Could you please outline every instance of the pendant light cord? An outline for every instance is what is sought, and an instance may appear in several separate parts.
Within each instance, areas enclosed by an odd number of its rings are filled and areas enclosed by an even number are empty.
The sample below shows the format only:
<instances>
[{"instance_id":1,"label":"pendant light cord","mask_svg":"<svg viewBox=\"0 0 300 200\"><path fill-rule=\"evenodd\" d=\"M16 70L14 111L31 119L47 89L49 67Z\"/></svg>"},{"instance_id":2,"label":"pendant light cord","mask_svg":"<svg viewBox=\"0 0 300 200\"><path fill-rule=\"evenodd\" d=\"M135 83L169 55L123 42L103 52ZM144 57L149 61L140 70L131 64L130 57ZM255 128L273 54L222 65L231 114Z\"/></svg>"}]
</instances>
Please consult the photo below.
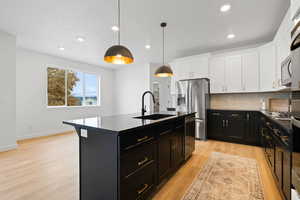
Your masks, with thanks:
<instances>
[{"instance_id":1,"label":"pendant light cord","mask_svg":"<svg viewBox=\"0 0 300 200\"><path fill-rule=\"evenodd\" d=\"M165 27L163 27L163 66L165 63Z\"/></svg>"},{"instance_id":2,"label":"pendant light cord","mask_svg":"<svg viewBox=\"0 0 300 200\"><path fill-rule=\"evenodd\" d=\"M120 26L121 26L120 17L121 13L120 10L121 12L120 7L120 0L118 0L118 29L119 27L118 36L118 45L120 45L120 38L121 40L120 36L121 38L120 33L121 29Z\"/></svg>"}]
</instances>

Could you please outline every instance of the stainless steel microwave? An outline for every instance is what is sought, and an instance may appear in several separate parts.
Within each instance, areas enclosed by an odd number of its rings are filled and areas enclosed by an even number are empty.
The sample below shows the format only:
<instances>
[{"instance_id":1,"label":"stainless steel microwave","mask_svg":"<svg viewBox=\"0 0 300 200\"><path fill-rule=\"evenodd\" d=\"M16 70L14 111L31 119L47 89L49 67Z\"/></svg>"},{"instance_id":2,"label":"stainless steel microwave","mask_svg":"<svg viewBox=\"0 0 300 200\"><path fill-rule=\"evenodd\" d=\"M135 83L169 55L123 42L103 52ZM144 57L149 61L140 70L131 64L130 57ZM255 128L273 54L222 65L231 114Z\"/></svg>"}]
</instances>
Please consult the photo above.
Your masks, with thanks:
<instances>
[{"instance_id":1,"label":"stainless steel microwave","mask_svg":"<svg viewBox=\"0 0 300 200\"><path fill-rule=\"evenodd\" d=\"M292 82L291 86L292 90L294 90L299 91L300 89L300 21L299 21L294 28L292 32L292 37L291 52L291 56Z\"/></svg>"},{"instance_id":2,"label":"stainless steel microwave","mask_svg":"<svg viewBox=\"0 0 300 200\"><path fill-rule=\"evenodd\" d=\"M292 82L292 64L291 66L292 62L291 58L290 56L286 58L281 64L281 85L284 86L290 87Z\"/></svg>"}]
</instances>

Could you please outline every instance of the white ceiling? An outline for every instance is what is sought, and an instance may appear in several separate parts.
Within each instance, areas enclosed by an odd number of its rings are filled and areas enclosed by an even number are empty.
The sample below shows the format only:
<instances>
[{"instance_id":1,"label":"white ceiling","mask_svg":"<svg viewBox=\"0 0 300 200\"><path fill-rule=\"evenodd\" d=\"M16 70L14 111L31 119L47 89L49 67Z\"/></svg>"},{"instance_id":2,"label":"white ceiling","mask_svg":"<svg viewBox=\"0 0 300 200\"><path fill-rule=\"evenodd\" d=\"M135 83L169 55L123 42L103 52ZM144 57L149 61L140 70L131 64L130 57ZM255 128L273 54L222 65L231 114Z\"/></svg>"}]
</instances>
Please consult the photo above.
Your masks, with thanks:
<instances>
[{"instance_id":1,"label":"white ceiling","mask_svg":"<svg viewBox=\"0 0 300 200\"><path fill-rule=\"evenodd\" d=\"M161 43L162 39L160 21L166 21L168 25L167 30L167 60L213 50L238 47L251 44L269 41L273 38L275 33L289 6L289 0L121 0L121 8L122 12L121 39L123 44L130 48L135 58L136 63L153 62L160 62L162 52ZM117 35L111 31L111 27L117 23L117 0L0 0L0 29L16 35L18 46L49 54L107 67L122 67L113 65L108 65L103 62L103 56L107 48L116 43ZM220 6L225 3L230 3L232 7L231 11L225 14L219 12ZM76 40L77 35L86 37L86 42L80 44ZM225 37L230 33L234 33L237 37L231 41ZM147 51L144 46L149 43L153 47ZM59 46L65 47L65 51L58 51Z\"/></svg>"}]
</instances>

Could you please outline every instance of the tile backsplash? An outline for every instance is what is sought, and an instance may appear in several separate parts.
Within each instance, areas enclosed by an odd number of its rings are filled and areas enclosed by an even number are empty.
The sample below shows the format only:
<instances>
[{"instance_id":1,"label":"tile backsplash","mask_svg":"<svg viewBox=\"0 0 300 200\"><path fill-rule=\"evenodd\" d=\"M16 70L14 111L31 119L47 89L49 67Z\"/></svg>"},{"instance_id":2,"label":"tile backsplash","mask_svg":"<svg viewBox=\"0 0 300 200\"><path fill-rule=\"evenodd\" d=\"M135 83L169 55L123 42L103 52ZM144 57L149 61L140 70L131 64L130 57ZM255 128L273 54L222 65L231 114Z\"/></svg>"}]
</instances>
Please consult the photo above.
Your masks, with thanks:
<instances>
[{"instance_id":1,"label":"tile backsplash","mask_svg":"<svg viewBox=\"0 0 300 200\"><path fill-rule=\"evenodd\" d=\"M289 96L289 93L285 92L270 92L268 93L254 93L232 94L212 94L210 104L211 102L211 108L214 109L230 109L259 110L261 109L261 101L264 99L266 103L266 107L268 111L269 109L269 99L284 99L288 100ZM285 104L280 106L281 110L283 106L289 106ZM272 108L273 111L276 111L276 108ZM283 101L281 102L285 102L287 101Z\"/></svg>"}]
</instances>

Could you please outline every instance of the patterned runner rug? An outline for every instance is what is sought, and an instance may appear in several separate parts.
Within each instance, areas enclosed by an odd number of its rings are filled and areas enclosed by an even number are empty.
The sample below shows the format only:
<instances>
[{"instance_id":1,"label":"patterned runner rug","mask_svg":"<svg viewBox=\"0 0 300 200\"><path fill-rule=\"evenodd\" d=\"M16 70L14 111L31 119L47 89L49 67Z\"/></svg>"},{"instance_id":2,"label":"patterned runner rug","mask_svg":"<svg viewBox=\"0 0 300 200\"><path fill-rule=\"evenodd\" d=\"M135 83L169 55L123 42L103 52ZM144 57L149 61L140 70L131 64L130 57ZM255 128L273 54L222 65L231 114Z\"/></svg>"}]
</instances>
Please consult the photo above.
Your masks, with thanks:
<instances>
[{"instance_id":1,"label":"patterned runner rug","mask_svg":"<svg viewBox=\"0 0 300 200\"><path fill-rule=\"evenodd\" d=\"M256 160L222 153L213 152L212 154L186 193L182 200L263 200L264 198L261 181L259 173L259 169Z\"/></svg>"}]
</instances>

